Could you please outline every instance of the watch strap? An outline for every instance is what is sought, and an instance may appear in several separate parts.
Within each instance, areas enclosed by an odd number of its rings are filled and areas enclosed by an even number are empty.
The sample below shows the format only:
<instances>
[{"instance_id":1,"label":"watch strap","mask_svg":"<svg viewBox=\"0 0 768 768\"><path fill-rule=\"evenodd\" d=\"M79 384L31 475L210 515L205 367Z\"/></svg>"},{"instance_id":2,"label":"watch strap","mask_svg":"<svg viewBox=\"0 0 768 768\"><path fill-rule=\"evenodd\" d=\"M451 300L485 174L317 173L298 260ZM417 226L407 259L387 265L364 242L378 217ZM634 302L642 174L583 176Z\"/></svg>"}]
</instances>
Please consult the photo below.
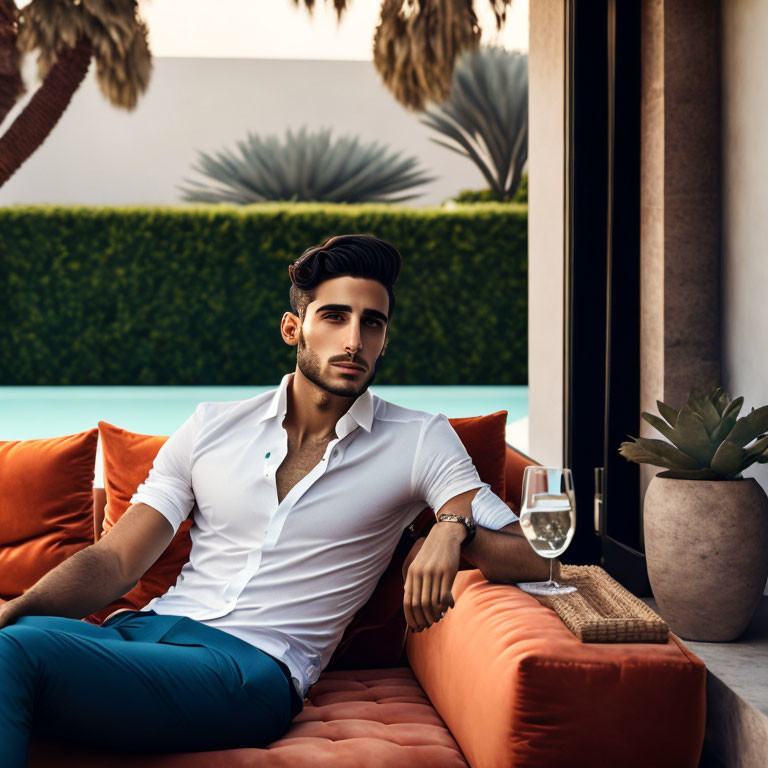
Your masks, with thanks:
<instances>
[{"instance_id":1,"label":"watch strap","mask_svg":"<svg viewBox=\"0 0 768 768\"><path fill-rule=\"evenodd\" d=\"M438 522L454 522L463 524L467 530L467 535L461 543L461 547L463 548L472 541L475 536L476 530L476 525L474 521L459 515L447 513L440 513L437 518Z\"/></svg>"}]
</instances>

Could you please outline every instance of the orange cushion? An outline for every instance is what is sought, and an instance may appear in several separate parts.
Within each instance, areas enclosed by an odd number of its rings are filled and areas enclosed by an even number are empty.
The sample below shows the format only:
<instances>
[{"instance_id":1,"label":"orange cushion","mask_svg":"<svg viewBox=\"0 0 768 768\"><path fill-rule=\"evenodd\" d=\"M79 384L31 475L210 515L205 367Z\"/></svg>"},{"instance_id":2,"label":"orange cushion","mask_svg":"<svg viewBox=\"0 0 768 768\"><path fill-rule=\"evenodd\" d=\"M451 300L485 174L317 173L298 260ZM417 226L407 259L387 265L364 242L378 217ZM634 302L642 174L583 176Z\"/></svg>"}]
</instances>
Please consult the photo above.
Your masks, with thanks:
<instances>
[{"instance_id":1,"label":"orange cushion","mask_svg":"<svg viewBox=\"0 0 768 768\"><path fill-rule=\"evenodd\" d=\"M453 586L455 605L440 622L419 633L408 633L407 655L415 675L457 741L469 763L478 768L502 765L527 766L620 766L624 768L670 766L695 768L698 764L706 724L706 667L673 633L667 643L581 643L555 612L513 585L489 583L478 570L459 572Z\"/></svg>"},{"instance_id":2,"label":"orange cushion","mask_svg":"<svg viewBox=\"0 0 768 768\"><path fill-rule=\"evenodd\" d=\"M383 667L406 663L404 652L404 641L406 624L402 605L404 586L402 571L403 563L416 539L426 535L435 521L435 512L427 506L418 516L412 525L413 531L404 533L387 568L366 604L357 612L348 626L328 665L327 669L357 669L367 667ZM489 415L448 419L471 457L481 479L490 484L492 490L504 500L505 481L506 442L505 437L507 411L500 411ZM475 568L463 557L460 564L460 569Z\"/></svg>"},{"instance_id":3,"label":"orange cushion","mask_svg":"<svg viewBox=\"0 0 768 768\"><path fill-rule=\"evenodd\" d=\"M98 429L102 444L106 501L101 536L106 535L129 507L131 498L140 484L147 478L157 453L169 437L137 434L100 420ZM86 621L99 624L111 613L119 608L141 609L153 598L163 594L176 582L182 567L188 560L191 547L190 529L194 521L190 517L182 523L166 550L150 568L131 591L104 608L86 617Z\"/></svg>"},{"instance_id":4,"label":"orange cushion","mask_svg":"<svg viewBox=\"0 0 768 768\"><path fill-rule=\"evenodd\" d=\"M50 570L78 551L93 543L92 483L98 433L95 428L81 433L55 438L0 442L0 595L5 600L19 596Z\"/></svg>"},{"instance_id":5,"label":"orange cushion","mask_svg":"<svg viewBox=\"0 0 768 768\"><path fill-rule=\"evenodd\" d=\"M467 764L451 734L414 678L411 670L407 668L324 673L310 690L303 711L298 714L285 734L266 748L247 748L171 754L142 755L140 764L149 768L301 768L438 768L467 768ZM34 736L30 745L29 768L134 768L139 762L134 754L89 749L61 741Z\"/></svg>"},{"instance_id":6,"label":"orange cushion","mask_svg":"<svg viewBox=\"0 0 768 768\"><path fill-rule=\"evenodd\" d=\"M513 503L515 510L519 509L521 503L523 474L526 466L535 466L539 463L526 455L518 451L508 444L505 449L506 453L506 466L505 470L506 480L506 489L507 501Z\"/></svg>"},{"instance_id":7,"label":"orange cushion","mask_svg":"<svg viewBox=\"0 0 768 768\"><path fill-rule=\"evenodd\" d=\"M491 414L472 417L450 418L449 422L458 435L471 458L482 480L490 484L491 490L502 499L506 499L506 424L508 412L503 410Z\"/></svg>"}]
</instances>

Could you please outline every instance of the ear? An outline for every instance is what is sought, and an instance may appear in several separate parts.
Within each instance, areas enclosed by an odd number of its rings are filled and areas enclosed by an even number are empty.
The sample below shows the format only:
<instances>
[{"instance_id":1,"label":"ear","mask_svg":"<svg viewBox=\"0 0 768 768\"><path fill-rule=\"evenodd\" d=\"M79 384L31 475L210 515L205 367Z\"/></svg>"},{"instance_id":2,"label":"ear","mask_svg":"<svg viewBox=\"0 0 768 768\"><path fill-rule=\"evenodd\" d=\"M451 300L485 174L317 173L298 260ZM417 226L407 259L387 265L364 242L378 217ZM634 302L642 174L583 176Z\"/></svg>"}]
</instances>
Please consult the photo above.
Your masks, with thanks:
<instances>
[{"instance_id":1,"label":"ear","mask_svg":"<svg viewBox=\"0 0 768 768\"><path fill-rule=\"evenodd\" d=\"M297 346L299 342L299 334L301 327L301 321L298 316L290 312L285 312L281 320L280 331L285 343L291 346Z\"/></svg>"},{"instance_id":2,"label":"ear","mask_svg":"<svg viewBox=\"0 0 768 768\"><path fill-rule=\"evenodd\" d=\"M384 344L381 351L380 356L384 356L385 353L389 342L389 337L388 334L385 338Z\"/></svg>"}]
</instances>

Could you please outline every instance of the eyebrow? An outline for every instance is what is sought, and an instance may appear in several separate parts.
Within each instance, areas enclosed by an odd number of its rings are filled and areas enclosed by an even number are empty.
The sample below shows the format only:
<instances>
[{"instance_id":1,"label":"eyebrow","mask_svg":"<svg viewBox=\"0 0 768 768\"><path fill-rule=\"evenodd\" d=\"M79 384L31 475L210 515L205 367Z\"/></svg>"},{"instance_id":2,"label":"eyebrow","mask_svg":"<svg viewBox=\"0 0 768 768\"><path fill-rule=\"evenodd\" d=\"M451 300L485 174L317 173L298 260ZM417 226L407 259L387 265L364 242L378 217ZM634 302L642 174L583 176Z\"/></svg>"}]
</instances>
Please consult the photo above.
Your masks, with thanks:
<instances>
[{"instance_id":1,"label":"eyebrow","mask_svg":"<svg viewBox=\"0 0 768 768\"><path fill-rule=\"evenodd\" d=\"M328 310L344 312L352 312L352 307L348 305L334 304L326 304L316 310L316 314ZM363 310L363 316L371 317L379 319L385 323L389 322L387 316L377 310L369 308Z\"/></svg>"}]
</instances>

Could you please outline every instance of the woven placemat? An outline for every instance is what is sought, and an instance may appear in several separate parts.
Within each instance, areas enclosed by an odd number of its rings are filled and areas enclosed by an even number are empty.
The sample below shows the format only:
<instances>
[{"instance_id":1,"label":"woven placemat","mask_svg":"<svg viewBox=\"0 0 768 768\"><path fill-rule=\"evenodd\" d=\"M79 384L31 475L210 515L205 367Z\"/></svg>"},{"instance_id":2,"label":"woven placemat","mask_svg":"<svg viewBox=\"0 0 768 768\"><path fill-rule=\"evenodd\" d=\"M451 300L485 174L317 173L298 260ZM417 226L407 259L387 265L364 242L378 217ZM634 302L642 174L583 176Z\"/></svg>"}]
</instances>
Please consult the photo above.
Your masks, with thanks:
<instances>
[{"instance_id":1,"label":"woven placemat","mask_svg":"<svg viewBox=\"0 0 768 768\"><path fill-rule=\"evenodd\" d=\"M669 630L667 623L647 605L617 582L601 566L562 565L558 584L576 586L578 591L554 596L533 595L544 605L555 611L564 623L581 642L600 643L624 643L628 642L667 643Z\"/></svg>"}]
</instances>

